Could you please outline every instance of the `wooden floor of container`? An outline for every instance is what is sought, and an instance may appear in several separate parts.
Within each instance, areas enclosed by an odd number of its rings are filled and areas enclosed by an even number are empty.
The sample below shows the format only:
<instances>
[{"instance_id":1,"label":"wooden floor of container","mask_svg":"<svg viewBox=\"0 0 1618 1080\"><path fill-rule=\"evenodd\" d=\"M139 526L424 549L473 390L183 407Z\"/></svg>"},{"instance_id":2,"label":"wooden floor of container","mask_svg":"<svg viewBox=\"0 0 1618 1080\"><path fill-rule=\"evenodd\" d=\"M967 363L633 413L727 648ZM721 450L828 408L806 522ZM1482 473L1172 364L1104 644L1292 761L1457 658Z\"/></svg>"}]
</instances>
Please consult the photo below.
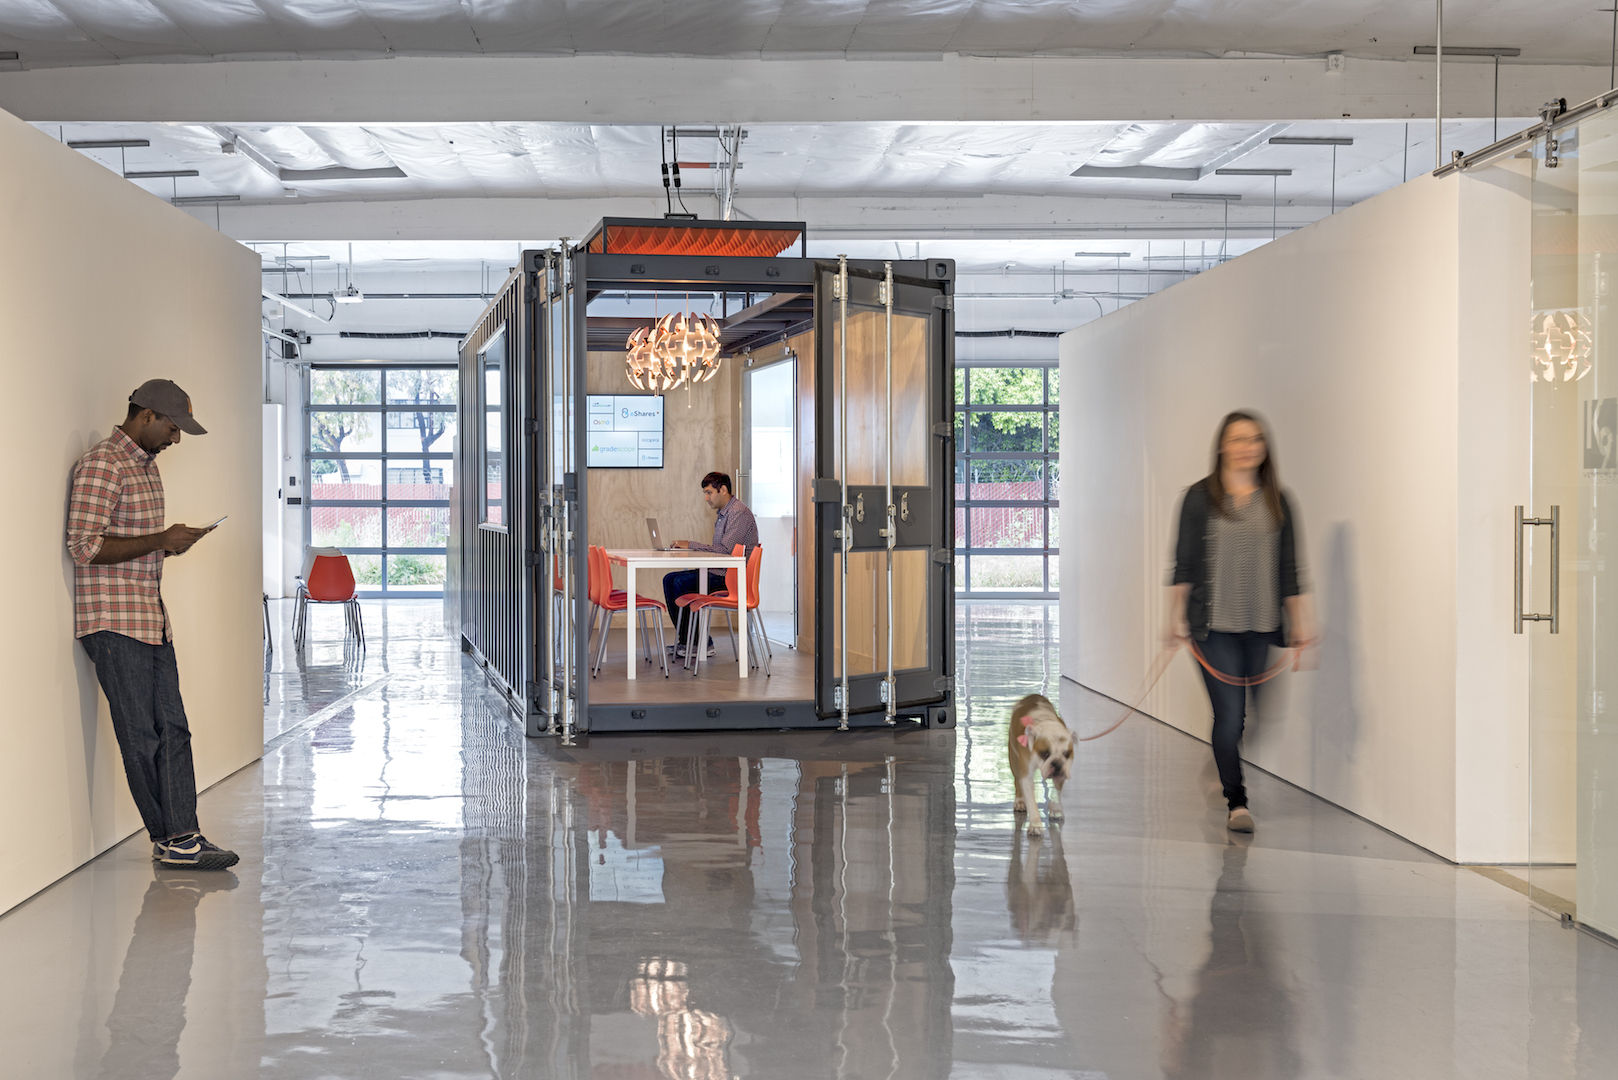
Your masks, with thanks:
<instances>
[{"instance_id":1,"label":"wooden floor of container","mask_svg":"<svg viewBox=\"0 0 1618 1080\"><path fill-rule=\"evenodd\" d=\"M747 701L806 701L814 699L814 658L779 643L772 643L771 676L766 679L761 668L751 668L748 679L740 679L727 632L715 634L716 656L705 660L695 676L684 668L682 661L670 660L668 679L663 676L660 664L640 662L635 681L625 678L624 634L620 625L609 637L605 664L589 686L591 704L717 703Z\"/></svg>"}]
</instances>

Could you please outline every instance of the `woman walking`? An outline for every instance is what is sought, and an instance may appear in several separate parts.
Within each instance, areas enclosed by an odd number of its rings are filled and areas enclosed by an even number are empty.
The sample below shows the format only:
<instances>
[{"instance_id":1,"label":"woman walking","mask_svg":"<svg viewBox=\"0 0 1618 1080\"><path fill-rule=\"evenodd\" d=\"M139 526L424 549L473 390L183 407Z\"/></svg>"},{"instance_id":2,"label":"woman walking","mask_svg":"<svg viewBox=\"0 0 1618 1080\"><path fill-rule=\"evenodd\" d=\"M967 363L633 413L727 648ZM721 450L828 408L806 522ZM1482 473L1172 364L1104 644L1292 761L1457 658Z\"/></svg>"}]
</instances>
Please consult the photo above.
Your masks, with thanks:
<instances>
[{"instance_id":1,"label":"woman walking","mask_svg":"<svg viewBox=\"0 0 1618 1080\"><path fill-rule=\"evenodd\" d=\"M1267 670L1271 648L1302 648L1312 643L1313 628L1297 552L1295 516L1280 483L1274 456L1262 421L1253 413L1237 411L1221 420L1214 444L1212 472L1187 490L1181 505L1167 622L1167 643L1174 647L1195 643L1209 666L1234 679L1252 678ZM1204 668L1203 674L1213 711L1212 750L1229 810L1228 829L1252 833L1254 825L1247 803L1239 751L1247 704L1247 687L1223 682Z\"/></svg>"}]
</instances>

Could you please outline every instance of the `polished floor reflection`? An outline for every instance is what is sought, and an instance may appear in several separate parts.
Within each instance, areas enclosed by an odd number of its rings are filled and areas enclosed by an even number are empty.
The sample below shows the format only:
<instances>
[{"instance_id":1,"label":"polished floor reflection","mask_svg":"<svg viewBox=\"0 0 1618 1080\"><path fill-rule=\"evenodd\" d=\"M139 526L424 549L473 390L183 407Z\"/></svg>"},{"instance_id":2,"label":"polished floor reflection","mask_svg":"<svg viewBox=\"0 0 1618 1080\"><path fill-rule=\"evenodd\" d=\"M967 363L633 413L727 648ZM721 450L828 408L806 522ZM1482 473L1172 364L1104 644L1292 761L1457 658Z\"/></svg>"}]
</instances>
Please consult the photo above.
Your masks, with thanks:
<instances>
[{"instance_id":1,"label":"polished floor reflection","mask_svg":"<svg viewBox=\"0 0 1618 1080\"><path fill-rule=\"evenodd\" d=\"M961 723L957 731L610 736L568 747L525 738L440 626L434 603L367 604L368 653L348 651L321 619L302 657L283 644L266 669L266 758L203 794L204 825L244 854L234 875L154 871L143 843L132 839L0 919L0 1028L8 1076L137 1078L562 1077L584 1080L726 1080L734 1077L1035 1079L1618 1076L1618 948L1557 924L1505 886L1449 864L1262 773L1251 777L1257 836L1226 834L1205 745L1143 718L1083 748L1063 824L1031 842L1014 830L1004 752L1005 709L1024 692L1050 693L1075 727L1099 730L1119 707L1056 677L1056 608L979 603L960 606Z\"/></svg>"}]
</instances>

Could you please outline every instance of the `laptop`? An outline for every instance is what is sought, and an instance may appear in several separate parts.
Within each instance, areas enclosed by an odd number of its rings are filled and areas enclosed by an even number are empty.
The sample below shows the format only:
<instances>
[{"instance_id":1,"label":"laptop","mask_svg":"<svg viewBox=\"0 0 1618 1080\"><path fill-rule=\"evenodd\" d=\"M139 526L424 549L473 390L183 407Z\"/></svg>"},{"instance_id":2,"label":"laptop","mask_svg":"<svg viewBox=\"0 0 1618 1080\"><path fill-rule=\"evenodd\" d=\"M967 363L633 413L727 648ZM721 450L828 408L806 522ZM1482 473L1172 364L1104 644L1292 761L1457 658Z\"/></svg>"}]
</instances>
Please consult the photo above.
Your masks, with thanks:
<instances>
[{"instance_id":1,"label":"laptop","mask_svg":"<svg viewBox=\"0 0 1618 1080\"><path fill-rule=\"evenodd\" d=\"M653 550L662 551L670 550L660 537L658 523L656 517L647 517L646 522L649 532Z\"/></svg>"}]
</instances>

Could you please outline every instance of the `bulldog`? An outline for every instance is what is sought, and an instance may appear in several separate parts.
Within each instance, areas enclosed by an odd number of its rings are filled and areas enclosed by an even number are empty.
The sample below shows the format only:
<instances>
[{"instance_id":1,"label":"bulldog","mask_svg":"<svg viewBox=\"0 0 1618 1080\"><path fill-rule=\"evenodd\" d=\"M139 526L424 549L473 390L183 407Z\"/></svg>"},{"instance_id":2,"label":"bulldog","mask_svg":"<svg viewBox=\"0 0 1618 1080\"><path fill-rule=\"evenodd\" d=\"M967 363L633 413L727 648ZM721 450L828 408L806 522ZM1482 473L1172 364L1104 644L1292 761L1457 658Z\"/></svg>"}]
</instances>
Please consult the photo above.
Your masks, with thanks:
<instances>
[{"instance_id":1,"label":"bulldog","mask_svg":"<svg viewBox=\"0 0 1618 1080\"><path fill-rule=\"evenodd\" d=\"M1013 707L1008 735L1009 766L1018 786L1014 813L1028 813L1027 830L1028 836L1040 836L1042 831L1035 780L1036 774L1054 786L1056 792L1047 801L1046 812L1053 821L1062 820L1063 814L1060 798L1063 784L1071 772L1074 743L1070 732L1048 699L1041 695L1031 693Z\"/></svg>"}]
</instances>

